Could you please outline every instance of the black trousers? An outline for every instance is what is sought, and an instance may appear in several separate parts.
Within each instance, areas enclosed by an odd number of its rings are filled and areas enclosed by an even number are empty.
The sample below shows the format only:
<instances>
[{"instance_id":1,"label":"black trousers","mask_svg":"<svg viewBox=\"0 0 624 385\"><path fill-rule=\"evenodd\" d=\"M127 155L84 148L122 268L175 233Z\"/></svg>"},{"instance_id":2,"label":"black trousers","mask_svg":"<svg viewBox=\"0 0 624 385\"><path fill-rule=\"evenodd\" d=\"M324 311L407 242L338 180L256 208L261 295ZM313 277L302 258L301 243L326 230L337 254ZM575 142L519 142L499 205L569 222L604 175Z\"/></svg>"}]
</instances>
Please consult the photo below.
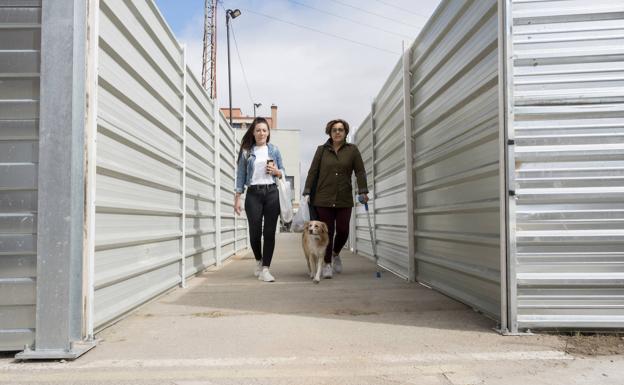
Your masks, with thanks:
<instances>
[{"instance_id":1,"label":"black trousers","mask_svg":"<svg viewBox=\"0 0 624 385\"><path fill-rule=\"evenodd\" d=\"M263 185L257 186L253 185L248 188L245 200L245 210L248 221L250 242L256 261L262 260L262 265L269 267L271 263L275 245L275 236L277 223L280 212L278 189L276 185ZM264 238L264 244L262 247L262 238ZM264 220L264 229L263 226L263 218Z\"/></svg>"},{"instance_id":2,"label":"black trousers","mask_svg":"<svg viewBox=\"0 0 624 385\"><path fill-rule=\"evenodd\" d=\"M349 236L349 227L352 209L351 207L342 208L326 207L315 207L319 216L319 220L327 224L328 228L329 241L324 258L325 263L332 263L332 251L338 255L346 243Z\"/></svg>"}]
</instances>

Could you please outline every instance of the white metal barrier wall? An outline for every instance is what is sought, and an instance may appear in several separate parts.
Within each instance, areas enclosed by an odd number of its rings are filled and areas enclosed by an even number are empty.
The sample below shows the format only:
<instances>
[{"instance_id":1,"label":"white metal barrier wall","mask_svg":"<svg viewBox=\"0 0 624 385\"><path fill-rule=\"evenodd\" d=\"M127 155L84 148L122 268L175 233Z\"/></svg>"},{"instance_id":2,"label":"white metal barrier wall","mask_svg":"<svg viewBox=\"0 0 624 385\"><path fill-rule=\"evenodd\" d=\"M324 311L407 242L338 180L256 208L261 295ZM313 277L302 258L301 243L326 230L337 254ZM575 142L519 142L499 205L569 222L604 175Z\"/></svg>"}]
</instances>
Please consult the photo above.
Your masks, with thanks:
<instances>
[{"instance_id":1,"label":"white metal barrier wall","mask_svg":"<svg viewBox=\"0 0 624 385\"><path fill-rule=\"evenodd\" d=\"M224 258L236 252L236 220L234 210L234 195L236 168L236 151L235 130L230 127L222 114L219 114L219 127L220 133L219 144L220 148L219 153L221 159L220 176L220 198L221 222L219 227L221 234L221 257Z\"/></svg>"},{"instance_id":2,"label":"white metal barrier wall","mask_svg":"<svg viewBox=\"0 0 624 385\"><path fill-rule=\"evenodd\" d=\"M373 112L356 131L355 142L368 152L367 167L372 170L374 198L377 203L374 228L378 247L393 240L380 222L391 223L396 231L405 224L410 235L394 252L394 271L416 258L415 278L501 321L501 329L515 332L530 328L620 328L624 326L624 173L624 107L624 3L610 0L588 3L581 1L488 0L484 1L443 1L403 59L404 76L409 77L410 110L403 119L411 128L411 140L406 141L406 150L413 156L401 159L398 144L388 139L389 132L401 125L390 116L400 108L396 67L373 104ZM398 192L383 188L384 183L400 189L400 180L390 184L396 163L413 170L403 202ZM362 209L357 208L354 249L368 254L370 250ZM391 200L398 210L381 221L380 214ZM410 213L409 204L414 206L413 215L401 218L399 207ZM381 266L389 263L379 251ZM386 200L382 191L397 194ZM393 156L394 162L383 162Z\"/></svg>"},{"instance_id":3,"label":"white metal barrier wall","mask_svg":"<svg viewBox=\"0 0 624 385\"><path fill-rule=\"evenodd\" d=\"M152 1L66 0L43 4L43 13L33 0L18 6L0 1L0 19L16 27L0 29L0 192L0 350L17 350L34 343L35 349L20 353L19 358L75 358L93 346L92 342L76 345L137 306L178 285L184 286L186 278L246 247L245 224L235 227L233 214L235 133L186 65L184 48L180 46ZM45 71L41 73L42 106L45 94L45 112L38 109L39 79L39 41L46 41ZM46 130L45 140L38 142L37 129ZM37 231L37 219L46 226L46 232ZM47 246L36 251L35 244Z\"/></svg>"},{"instance_id":4,"label":"white metal barrier wall","mask_svg":"<svg viewBox=\"0 0 624 385\"><path fill-rule=\"evenodd\" d=\"M38 133L40 52L41 42L41 3L36 1L24 3L0 0L3 16L0 20L0 294L0 350L17 350L34 341L35 333L37 207L37 180L39 138Z\"/></svg>"},{"instance_id":5,"label":"white metal barrier wall","mask_svg":"<svg viewBox=\"0 0 624 385\"><path fill-rule=\"evenodd\" d=\"M178 284L185 285L185 278L213 264L217 264L235 253L235 231L233 214L235 133L186 65L184 50L178 43L152 1L124 2L102 0L100 4L99 37L98 141L97 145L98 175L96 183L95 329L101 327L129 310ZM240 238L246 246L244 232Z\"/></svg>"},{"instance_id":6,"label":"white metal barrier wall","mask_svg":"<svg viewBox=\"0 0 624 385\"><path fill-rule=\"evenodd\" d=\"M183 51L163 22L153 4L149 2L124 2L101 0L100 5L98 68L98 111L95 240L95 328L99 327L167 289L181 282L180 272L182 233L183 158L184 152L184 58Z\"/></svg>"},{"instance_id":7,"label":"white metal barrier wall","mask_svg":"<svg viewBox=\"0 0 624 385\"><path fill-rule=\"evenodd\" d=\"M500 317L500 280L499 211L498 74L498 31L497 4L495 0L461 2L443 1L404 58L398 62L373 104L372 122L368 117L356 133L356 143L373 149L367 168L372 168L375 209L374 224L380 264L401 276L423 282L496 318ZM362 208L357 208L357 224L362 230L357 231L356 248L360 250L368 245ZM405 113L405 94L409 95L409 112ZM412 159L405 159L405 150L410 153ZM408 215L409 207L413 207L413 218ZM407 168L412 169L411 175L405 172ZM405 126L410 135L407 140ZM369 140L371 125L373 134Z\"/></svg>"},{"instance_id":8,"label":"white metal barrier wall","mask_svg":"<svg viewBox=\"0 0 624 385\"><path fill-rule=\"evenodd\" d=\"M216 177L216 148L215 133L211 128L216 126L214 101L210 100L191 71L187 67L186 98L186 175L185 186L186 240L185 247L187 260L186 265L187 275L191 275L201 270L206 266L212 265L217 263L216 247L217 243L217 234Z\"/></svg>"},{"instance_id":9,"label":"white metal barrier wall","mask_svg":"<svg viewBox=\"0 0 624 385\"><path fill-rule=\"evenodd\" d=\"M620 1L543 1L538 6L530 2L516 0L508 3L508 20L514 24L510 43L514 58L509 61L511 107L509 136L516 141L510 152L515 158L510 175L516 198L509 201L514 212L511 263L516 269L511 276L510 310L515 329L540 327L601 328L624 328L624 3Z\"/></svg>"}]
</instances>

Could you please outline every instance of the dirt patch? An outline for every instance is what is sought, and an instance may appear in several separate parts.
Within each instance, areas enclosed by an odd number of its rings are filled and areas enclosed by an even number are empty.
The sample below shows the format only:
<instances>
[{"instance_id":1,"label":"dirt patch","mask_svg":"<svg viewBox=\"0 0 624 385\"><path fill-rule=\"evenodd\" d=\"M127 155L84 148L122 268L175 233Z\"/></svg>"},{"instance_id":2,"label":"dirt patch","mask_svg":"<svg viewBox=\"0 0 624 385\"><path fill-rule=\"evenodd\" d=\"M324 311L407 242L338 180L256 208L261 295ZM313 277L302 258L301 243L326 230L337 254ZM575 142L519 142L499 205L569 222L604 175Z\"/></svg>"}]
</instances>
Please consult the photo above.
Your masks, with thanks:
<instances>
[{"instance_id":1,"label":"dirt patch","mask_svg":"<svg viewBox=\"0 0 624 385\"><path fill-rule=\"evenodd\" d=\"M362 316L373 315L377 315L380 313L376 312L368 311L363 311L351 309L341 309L333 311L330 314L341 316Z\"/></svg>"},{"instance_id":2,"label":"dirt patch","mask_svg":"<svg viewBox=\"0 0 624 385\"><path fill-rule=\"evenodd\" d=\"M570 336L561 336L565 341L565 352L571 354L592 356L605 355L619 355L624 354L624 336L617 334L602 335L598 334L575 334Z\"/></svg>"},{"instance_id":3,"label":"dirt patch","mask_svg":"<svg viewBox=\"0 0 624 385\"><path fill-rule=\"evenodd\" d=\"M246 254L236 254L230 257L229 259L234 260L250 260L255 259L252 254L248 253L244 253Z\"/></svg>"},{"instance_id":4,"label":"dirt patch","mask_svg":"<svg viewBox=\"0 0 624 385\"><path fill-rule=\"evenodd\" d=\"M113 343L124 342L125 342L128 340L125 338L120 338L116 339L110 339L105 342Z\"/></svg>"},{"instance_id":5,"label":"dirt patch","mask_svg":"<svg viewBox=\"0 0 624 385\"><path fill-rule=\"evenodd\" d=\"M227 314L223 312L217 311L212 311L210 312L204 312L192 313L191 316L193 317L212 318L217 318L227 316Z\"/></svg>"}]
</instances>

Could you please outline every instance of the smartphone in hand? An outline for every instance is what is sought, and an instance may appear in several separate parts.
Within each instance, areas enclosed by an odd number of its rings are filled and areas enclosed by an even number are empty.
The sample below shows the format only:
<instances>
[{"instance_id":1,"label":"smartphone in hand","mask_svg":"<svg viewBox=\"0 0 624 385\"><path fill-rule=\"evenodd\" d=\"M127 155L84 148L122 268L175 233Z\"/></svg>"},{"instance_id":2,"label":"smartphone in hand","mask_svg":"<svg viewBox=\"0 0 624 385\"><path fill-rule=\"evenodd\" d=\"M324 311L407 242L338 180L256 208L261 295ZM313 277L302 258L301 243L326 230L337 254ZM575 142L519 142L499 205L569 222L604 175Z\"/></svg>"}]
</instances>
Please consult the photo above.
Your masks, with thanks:
<instances>
[{"instance_id":1,"label":"smartphone in hand","mask_svg":"<svg viewBox=\"0 0 624 385\"><path fill-rule=\"evenodd\" d=\"M267 166L270 166L268 165L273 166L274 164L274 160L272 159L267 159ZM267 174L270 174L270 170L269 172L268 167L267 168Z\"/></svg>"}]
</instances>

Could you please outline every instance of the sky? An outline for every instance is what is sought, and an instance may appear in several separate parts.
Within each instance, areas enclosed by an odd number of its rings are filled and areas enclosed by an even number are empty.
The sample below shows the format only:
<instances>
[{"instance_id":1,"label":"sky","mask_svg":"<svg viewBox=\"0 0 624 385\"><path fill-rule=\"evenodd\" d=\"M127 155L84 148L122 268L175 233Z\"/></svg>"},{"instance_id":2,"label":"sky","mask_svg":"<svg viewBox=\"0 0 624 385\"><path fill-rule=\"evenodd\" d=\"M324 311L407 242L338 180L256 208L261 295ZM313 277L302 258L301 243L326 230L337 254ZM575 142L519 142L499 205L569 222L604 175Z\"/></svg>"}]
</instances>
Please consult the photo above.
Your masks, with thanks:
<instances>
[{"instance_id":1,"label":"sky","mask_svg":"<svg viewBox=\"0 0 624 385\"><path fill-rule=\"evenodd\" d=\"M227 58L225 18L225 9L240 9L242 14L231 22L230 50L231 54L232 106L242 108L243 114L253 115L253 102L262 103L257 115L270 117L270 105L278 105L278 129L301 129L302 176L305 176L316 147L327 140L324 129L327 122L338 117L349 121L352 135L370 111L371 104L403 52L403 47L408 48L437 6L440 0L219 0L217 17L217 99L220 107L228 107ZM179 41L187 46L187 63L201 80L204 0L154 0Z\"/></svg>"}]
</instances>

